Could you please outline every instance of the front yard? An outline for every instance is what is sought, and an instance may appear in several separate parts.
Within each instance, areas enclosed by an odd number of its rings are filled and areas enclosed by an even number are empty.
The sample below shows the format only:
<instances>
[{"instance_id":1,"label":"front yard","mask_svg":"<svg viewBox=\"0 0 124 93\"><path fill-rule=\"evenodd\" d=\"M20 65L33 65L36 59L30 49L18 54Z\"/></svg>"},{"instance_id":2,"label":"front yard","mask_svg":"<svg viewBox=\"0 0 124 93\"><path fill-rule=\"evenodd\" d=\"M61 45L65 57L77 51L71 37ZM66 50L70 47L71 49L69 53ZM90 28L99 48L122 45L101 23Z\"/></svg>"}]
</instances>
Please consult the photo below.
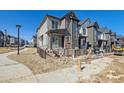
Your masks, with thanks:
<instances>
[{"instance_id":1,"label":"front yard","mask_svg":"<svg viewBox=\"0 0 124 93\"><path fill-rule=\"evenodd\" d=\"M119 56L109 55L111 56L104 57L97 60L94 60L95 63L87 64L83 64L86 65L86 68L83 69L81 73L83 74L82 78L83 77L87 77L85 76L84 75L90 75L91 73L91 77L88 79L81 79L76 82L80 83L111 83L124 82L124 58L123 56ZM11 59L19 62L25 65L32 71L34 75L43 74L41 73L51 72L56 70L60 70L66 68L73 67L75 65L72 60L71 58L58 58L47 56L47 59L44 59L40 57L37 53L37 52L36 48L28 48L27 50L20 53L20 55L14 54L7 56ZM98 74L94 74L97 73L98 71ZM72 73L74 72L69 72Z\"/></svg>"},{"instance_id":2,"label":"front yard","mask_svg":"<svg viewBox=\"0 0 124 93\"><path fill-rule=\"evenodd\" d=\"M4 47L0 47L0 54L11 52L15 51L11 49L12 48Z\"/></svg>"},{"instance_id":3,"label":"front yard","mask_svg":"<svg viewBox=\"0 0 124 93\"><path fill-rule=\"evenodd\" d=\"M110 58L112 59L112 63L106 68L98 74L93 76L92 77L91 79L87 80L83 80L77 81L81 83L87 82L85 83L124 83L124 56L118 56L112 55L107 58ZM108 61L107 59L106 61Z\"/></svg>"},{"instance_id":4,"label":"front yard","mask_svg":"<svg viewBox=\"0 0 124 93\"><path fill-rule=\"evenodd\" d=\"M7 56L11 59L17 61L25 65L30 69L31 69L34 74L39 74L49 72L54 71L58 69L62 69L65 68L70 67L72 66L72 62L71 59L67 58L69 59L63 58L54 58L47 56L47 59L44 59L39 56L37 52L37 49L35 48L27 48L29 49L25 51L20 53L20 55L14 54Z\"/></svg>"}]
</instances>

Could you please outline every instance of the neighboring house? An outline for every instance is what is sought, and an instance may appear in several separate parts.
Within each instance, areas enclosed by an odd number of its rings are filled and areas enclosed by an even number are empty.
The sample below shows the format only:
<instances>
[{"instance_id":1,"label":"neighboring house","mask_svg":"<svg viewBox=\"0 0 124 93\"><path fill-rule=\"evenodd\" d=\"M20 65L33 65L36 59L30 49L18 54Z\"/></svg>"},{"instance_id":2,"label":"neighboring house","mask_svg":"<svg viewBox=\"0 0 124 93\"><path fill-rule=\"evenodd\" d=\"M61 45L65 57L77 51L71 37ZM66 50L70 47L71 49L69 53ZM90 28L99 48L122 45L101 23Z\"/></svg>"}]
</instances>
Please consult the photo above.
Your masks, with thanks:
<instances>
[{"instance_id":1,"label":"neighboring house","mask_svg":"<svg viewBox=\"0 0 124 93\"><path fill-rule=\"evenodd\" d=\"M33 35L32 40L31 39L32 45L33 47L37 47L37 36L35 35Z\"/></svg>"},{"instance_id":2,"label":"neighboring house","mask_svg":"<svg viewBox=\"0 0 124 93\"><path fill-rule=\"evenodd\" d=\"M21 38L20 41L20 46L24 46L25 44L25 40Z\"/></svg>"},{"instance_id":3,"label":"neighboring house","mask_svg":"<svg viewBox=\"0 0 124 93\"><path fill-rule=\"evenodd\" d=\"M88 46L94 48L98 45L98 39L101 38L102 39L100 36L101 34L102 33L98 31L99 27L98 23L96 22L92 22L87 26L88 32Z\"/></svg>"},{"instance_id":4,"label":"neighboring house","mask_svg":"<svg viewBox=\"0 0 124 93\"><path fill-rule=\"evenodd\" d=\"M114 44L116 39L116 33L112 32L111 30L106 27L103 27L105 28L99 26L98 22L94 22L87 18L82 21L81 22L73 11L71 11L67 13L62 17L60 18L54 16L48 15L46 15L43 19L43 20L37 30L37 41L36 41L38 49L40 48L43 49L53 50L70 49L76 49L74 50L78 51L78 49L87 50L90 46L93 50L94 49L97 47L102 50L105 50L105 52L110 52L112 47L112 44ZM32 41L33 43L36 37L33 37ZM76 51L75 53L77 53ZM72 52L71 53L72 55Z\"/></svg>"},{"instance_id":5,"label":"neighboring house","mask_svg":"<svg viewBox=\"0 0 124 93\"><path fill-rule=\"evenodd\" d=\"M86 19L81 22L79 22L80 27L79 32L79 44L80 48L86 49L86 48L90 47L94 48L97 47L101 49L102 50L109 51L111 47L110 44L111 46L111 32L108 28L104 27L106 28L101 28L98 24L97 22L93 22L88 18Z\"/></svg>"},{"instance_id":6,"label":"neighboring house","mask_svg":"<svg viewBox=\"0 0 124 93\"><path fill-rule=\"evenodd\" d=\"M109 30L109 29L105 27L106 28L99 28L99 32L100 32L102 33L98 36L101 38L98 38L98 47L101 49L107 51L105 52L109 52L111 48L111 30Z\"/></svg>"},{"instance_id":7,"label":"neighboring house","mask_svg":"<svg viewBox=\"0 0 124 93\"><path fill-rule=\"evenodd\" d=\"M54 16L48 15L46 15L40 25L37 30L37 46L41 48L54 49L78 49L79 47L78 40L79 42L78 37L78 24L79 20L76 15L73 11L71 11L69 12L62 17L60 18Z\"/></svg>"},{"instance_id":8,"label":"neighboring house","mask_svg":"<svg viewBox=\"0 0 124 93\"><path fill-rule=\"evenodd\" d=\"M102 50L109 51L111 47L111 30L110 30L107 28L106 27L102 28L99 26L97 22L93 22L88 18L86 19L81 22L79 22L80 27L79 32L79 44L80 48L86 49L86 48L90 47L94 48L97 47L101 49Z\"/></svg>"},{"instance_id":9,"label":"neighboring house","mask_svg":"<svg viewBox=\"0 0 124 93\"><path fill-rule=\"evenodd\" d=\"M88 27L87 29L88 26L91 22L89 18L88 18L86 19L85 19L81 22L79 22L79 48L82 49L87 49L88 47Z\"/></svg>"},{"instance_id":10,"label":"neighboring house","mask_svg":"<svg viewBox=\"0 0 124 93\"><path fill-rule=\"evenodd\" d=\"M112 49L112 45L116 43L116 33L115 32L111 32L111 38L110 36L111 40L110 39L111 43L111 47Z\"/></svg>"},{"instance_id":11,"label":"neighboring house","mask_svg":"<svg viewBox=\"0 0 124 93\"><path fill-rule=\"evenodd\" d=\"M17 46L18 42L18 38L13 36L10 36L10 41L9 41L11 46Z\"/></svg>"},{"instance_id":12,"label":"neighboring house","mask_svg":"<svg viewBox=\"0 0 124 93\"><path fill-rule=\"evenodd\" d=\"M120 35L116 37L116 44L119 44L124 46L124 36Z\"/></svg>"},{"instance_id":13,"label":"neighboring house","mask_svg":"<svg viewBox=\"0 0 124 93\"><path fill-rule=\"evenodd\" d=\"M1 30L0 32L0 47L3 47L4 45L4 34Z\"/></svg>"}]
</instances>

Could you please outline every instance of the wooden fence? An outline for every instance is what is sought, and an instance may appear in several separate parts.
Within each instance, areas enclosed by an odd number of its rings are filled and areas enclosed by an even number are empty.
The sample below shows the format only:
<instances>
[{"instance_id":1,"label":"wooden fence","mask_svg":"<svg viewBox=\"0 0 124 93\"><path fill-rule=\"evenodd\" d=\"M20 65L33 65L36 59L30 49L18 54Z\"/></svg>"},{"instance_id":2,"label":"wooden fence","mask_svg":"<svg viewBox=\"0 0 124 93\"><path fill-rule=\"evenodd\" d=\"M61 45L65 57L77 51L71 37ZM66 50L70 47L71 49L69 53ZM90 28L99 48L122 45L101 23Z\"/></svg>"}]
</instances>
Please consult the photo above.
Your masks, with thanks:
<instances>
[{"instance_id":1,"label":"wooden fence","mask_svg":"<svg viewBox=\"0 0 124 93\"><path fill-rule=\"evenodd\" d=\"M37 51L40 56L41 57L45 59L46 59L46 50L44 49L40 49L42 48L37 47Z\"/></svg>"}]
</instances>

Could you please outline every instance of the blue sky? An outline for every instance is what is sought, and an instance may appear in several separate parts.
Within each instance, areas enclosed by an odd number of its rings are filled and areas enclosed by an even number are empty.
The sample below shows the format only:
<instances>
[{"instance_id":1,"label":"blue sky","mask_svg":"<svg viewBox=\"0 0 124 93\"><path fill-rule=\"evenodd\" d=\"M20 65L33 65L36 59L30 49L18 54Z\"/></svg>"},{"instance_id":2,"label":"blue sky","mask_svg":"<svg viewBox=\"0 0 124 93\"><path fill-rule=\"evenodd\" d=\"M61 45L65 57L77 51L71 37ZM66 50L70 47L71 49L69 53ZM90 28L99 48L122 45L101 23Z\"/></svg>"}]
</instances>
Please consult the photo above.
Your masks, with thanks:
<instances>
[{"instance_id":1,"label":"blue sky","mask_svg":"<svg viewBox=\"0 0 124 93\"><path fill-rule=\"evenodd\" d=\"M17 36L17 30L15 26L17 24L21 24L22 26L20 33L20 37L30 41L32 37L36 32L36 30L39 25L46 14L49 14L54 16L61 17L70 10L53 10L55 11L49 10L50 11L46 10L4 10L2 11L1 9L0 14L0 30L4 31L4 29L7 29L7 33L14 36ZM85 18L89 18L94 21L97 21L101 27L106 27L110 28L113 32L115 32L119 35L124 35L124 11L114 11L104 10L106 11L98 10L99 11L95 10L75 10L76 13L79 19L82 20Z\"/></svg>"}]
</instances>

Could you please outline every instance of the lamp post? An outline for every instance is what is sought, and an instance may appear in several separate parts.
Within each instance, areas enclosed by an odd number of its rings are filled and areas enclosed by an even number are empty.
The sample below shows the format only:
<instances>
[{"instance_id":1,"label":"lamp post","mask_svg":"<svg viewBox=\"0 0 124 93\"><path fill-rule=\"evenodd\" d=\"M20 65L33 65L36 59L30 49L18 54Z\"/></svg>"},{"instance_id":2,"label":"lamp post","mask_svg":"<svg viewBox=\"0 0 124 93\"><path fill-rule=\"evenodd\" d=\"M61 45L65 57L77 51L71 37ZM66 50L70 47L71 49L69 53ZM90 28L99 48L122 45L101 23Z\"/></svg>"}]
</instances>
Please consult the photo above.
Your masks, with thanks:
<instances>
[{"instance_id":1,"label":"lamp post","mask_svg":"<svg viewBox=\"0 0 124 93\"><path fill-rule=\"evenodd\" d=\"M22 25L16 25L16 26L18 30L18 51L17 55L19 55L19 34L21 33L19 33L21 26Z\"/></svg>"}]
</instances>

